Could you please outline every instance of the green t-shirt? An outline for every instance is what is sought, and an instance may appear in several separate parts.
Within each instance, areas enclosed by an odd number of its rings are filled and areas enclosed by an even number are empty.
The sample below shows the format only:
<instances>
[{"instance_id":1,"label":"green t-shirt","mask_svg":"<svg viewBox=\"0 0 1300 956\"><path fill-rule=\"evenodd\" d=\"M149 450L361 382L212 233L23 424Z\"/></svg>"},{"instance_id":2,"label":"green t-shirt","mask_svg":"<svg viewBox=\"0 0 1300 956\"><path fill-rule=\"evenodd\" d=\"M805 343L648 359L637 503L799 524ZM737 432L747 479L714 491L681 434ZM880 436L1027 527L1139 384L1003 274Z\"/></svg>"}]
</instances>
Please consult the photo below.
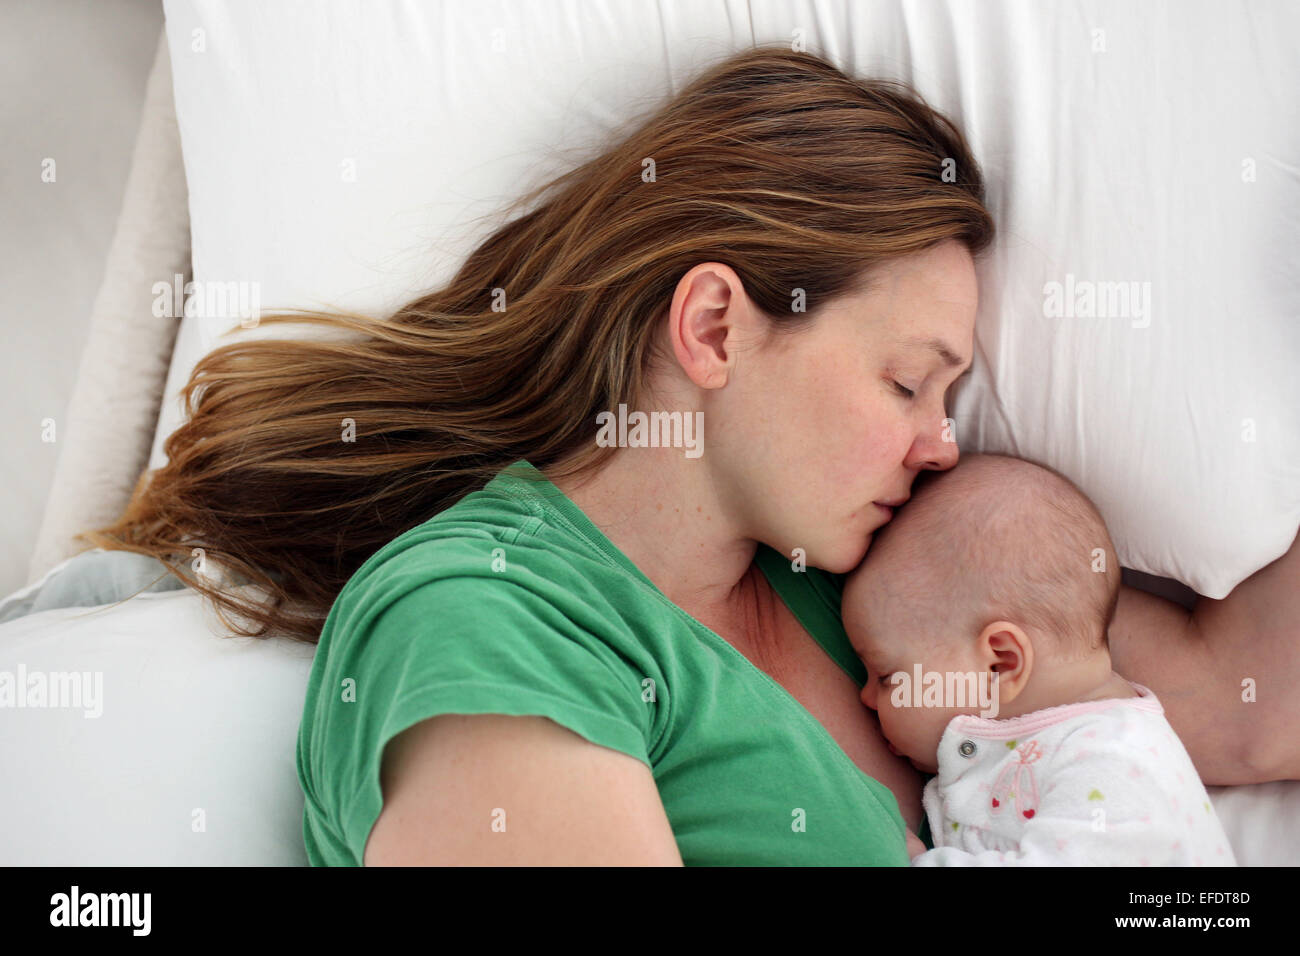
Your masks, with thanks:
<instances>
[{"instance_id":1,"label":"green t-shirt","mask_svg":"<svg viewBox=\"0 0 1300 956\"><path fill-rule=\"evenodd\" d=\"M305 796L303 835L312 865L360 865L366 841L382 806L379 772L384 745L402 730L437 714L543 715L594 743L635 757L650 767L685 865L908 865L904 824L892 791L860 770L827 731L795 698L735 648L673 603L554 485L522 459L504 470L485 486L379 549L348 582L328 614L310 675L297 746L297 771ZM798 573L779 553L761 545L755 561L798 620L860 688L867 676L841 628L838 579L814 568Z\"/></svg>"}]
</instances>

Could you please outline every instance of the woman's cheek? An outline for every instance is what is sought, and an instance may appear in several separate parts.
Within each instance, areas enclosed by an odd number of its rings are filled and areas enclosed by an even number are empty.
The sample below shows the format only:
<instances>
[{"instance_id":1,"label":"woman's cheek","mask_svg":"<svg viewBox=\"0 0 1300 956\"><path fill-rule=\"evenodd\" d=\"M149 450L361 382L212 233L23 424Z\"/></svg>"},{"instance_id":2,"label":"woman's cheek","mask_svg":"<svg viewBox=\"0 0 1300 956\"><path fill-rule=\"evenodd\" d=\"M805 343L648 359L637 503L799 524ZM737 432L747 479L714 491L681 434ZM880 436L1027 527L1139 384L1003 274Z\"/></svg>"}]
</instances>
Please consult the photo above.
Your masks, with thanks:
<instances>
[{"instance_id":1,"label":"woman's cheek","mask_svg":"<svg viewBox=\"0 0 1300 956\"><path fill-rule=\"evenodd\" d=\"M865 403L854 420L862 424L858 430L862 435L867 436L882 449L891 449L902 443L907 443L912 430L913 424L901 397L891 395Z\"/></svg>"},{"instance_id":2,"label":"woman's cheek","mask_svg":"<svg viewBox=\"0 0 1300 956\"><path fill-rule=\"evenodd\" d=\"M905 457L910 446L907 431L892 423L887 425L882 423L875 430L868 429L861 434L858 445L861 467L877 474L891 474ZM897 489L890 489L882 493L886 494Z\"/></svg>"}]
</instances>

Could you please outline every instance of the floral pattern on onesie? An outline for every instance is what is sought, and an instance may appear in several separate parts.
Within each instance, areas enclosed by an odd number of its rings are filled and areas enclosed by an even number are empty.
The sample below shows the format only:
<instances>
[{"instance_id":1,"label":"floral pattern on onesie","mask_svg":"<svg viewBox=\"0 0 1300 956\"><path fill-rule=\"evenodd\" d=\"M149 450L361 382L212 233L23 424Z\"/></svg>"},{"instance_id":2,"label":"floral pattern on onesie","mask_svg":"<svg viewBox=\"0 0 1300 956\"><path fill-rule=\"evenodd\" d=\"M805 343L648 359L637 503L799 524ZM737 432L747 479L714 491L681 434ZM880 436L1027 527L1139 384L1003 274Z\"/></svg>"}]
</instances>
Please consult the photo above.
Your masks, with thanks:
<instances>
[{"instance_id":1,"label":"floral pattern on onesie","mask_svg":"<svg viewBox=\"0 0 1300 956\"><path fill-rule=\"evenodd\" d=\"M1167 720L1158 698L1146 687L1130 682L1139 696L1061 705L1002 720L966 715L950 720L938 747L938 774L925 785L923 800L935 848L914 858L912 866L1029 865L1236 866L1235 856L1192 761Z\"/></svg>"}]
</instances>

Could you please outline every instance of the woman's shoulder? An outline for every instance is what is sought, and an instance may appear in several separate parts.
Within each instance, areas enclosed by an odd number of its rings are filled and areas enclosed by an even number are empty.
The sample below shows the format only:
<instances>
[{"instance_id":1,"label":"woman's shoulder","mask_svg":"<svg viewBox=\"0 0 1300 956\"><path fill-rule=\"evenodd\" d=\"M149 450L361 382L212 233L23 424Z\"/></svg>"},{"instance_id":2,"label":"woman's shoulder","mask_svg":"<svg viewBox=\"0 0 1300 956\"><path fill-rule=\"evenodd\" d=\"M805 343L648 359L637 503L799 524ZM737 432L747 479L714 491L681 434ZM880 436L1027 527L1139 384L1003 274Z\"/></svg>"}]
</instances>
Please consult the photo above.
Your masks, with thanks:
<instances>
[{"instance_id":1,"label":"woman's shoulder","mask_svg":"<svg viewBox=\"0 0 1300 956\"><path fill-rule=\"evenodd\" d=\"M543 545L535 536L518 534L520 523L501 516L458 517L454 520L435 519L405 533L384 547L354 574L337 597L326 625L354 630L379 618L395 605L419 605L439 610L443 621L450 613L461 613L486 625L516 609L520 614L538 614L539 605L567 606L584 599L592 577L589 569L582 567L582 556L558 541Z\"/></svg>"},{"instance_id":2,"label":"woman's shoulder","mask_svg":"<svg viewBox=\"0 0 1300 956\"><path fill-rule=\"evenodd\" d=\"M583 535L528 493L516 493L495 481L387 543L359 568L335 599L322 634L322 648L336 658L364 652L368 659L416 653L405 635L415 626L421 653L473 653L475 642L490 641L498 647L527 642L534 647L581 644L600 656L635 652L631 621L656 614L644 588Z\"/></svg>"},{"instance_id":3,"label":"woman's shoulder","mask_svg":"<svg viewBox=\"0 0 1300 956\"><path fill-rule=\"evenodd\" d=\"M575 563L579 556L559 528L543 530L545 515L529 497L505 493L501 480L493 480L486 487L467 494L456 503L399 534L372 554L352 575L336 599L336 605L361 599L372 600L395 587L406 587L456 577L506 574L515 561L522 561L524 567L553 572Z\"/></svg>"},{"instance_id":4,"label":"woman's shoulder","mask_svg":"<svg viewBox=\"0 0 1300 956\"><path fill-rule=\"evenodd\" d=\"M471 496L388 543L356 572L338 595L324 626L314 666L324 687L349 679L370 688L370 705L383 708L409 697L412 707L423 707L435 689L442 699L498 708L504 700L562 701L570 710L590 710L603 701L592 721L611 711L621 713L619 700L640 676L633 663L646 653L624 618L637 612L621 581L561 529L549 525L533 508L508 497L490 500Z\"/></svg>"},{"instance_id":5,"label":"woman's shoulder","mask_svg":"<svg viewBox=\"0 0 1300 956\"><path fill-rule=\"evenodd\" d=\"M404 728L442 713L473 714L487 713L544 716L588 740L646 762L656 714L643 703L638 647L616 621L617 595L603 595L597 560L588 557L559 530L549 534L537 513L508 498L466 500L385 544L348 582L335 601L323 630L308 687L298 745L300 781L322 828L358 862L383 799L376 784L383 746Z\"/></svg>"}]
</instances>

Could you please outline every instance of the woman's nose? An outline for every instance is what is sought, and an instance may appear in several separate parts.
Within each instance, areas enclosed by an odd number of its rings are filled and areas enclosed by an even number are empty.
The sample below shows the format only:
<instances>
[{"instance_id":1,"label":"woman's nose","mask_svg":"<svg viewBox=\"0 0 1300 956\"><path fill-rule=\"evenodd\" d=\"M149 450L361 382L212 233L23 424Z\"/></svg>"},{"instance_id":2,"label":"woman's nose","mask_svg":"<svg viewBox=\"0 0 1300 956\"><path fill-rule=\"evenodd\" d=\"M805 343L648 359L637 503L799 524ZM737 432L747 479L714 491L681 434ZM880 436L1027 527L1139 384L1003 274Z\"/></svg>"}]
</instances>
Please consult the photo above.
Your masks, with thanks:
<instances>
[{"instance_id":1,"label":"woman's nose","mask_svg":"<svg viewBox=\"0 0 1300 956\"><path fill-rule=\"evenodd\" d=\"M945 417L936 427L920 434L913 445L911 459L907 464L914 469L947 470L957 465L959 454L954 425L951 419Z\"/></svg>"}]
</instances>

